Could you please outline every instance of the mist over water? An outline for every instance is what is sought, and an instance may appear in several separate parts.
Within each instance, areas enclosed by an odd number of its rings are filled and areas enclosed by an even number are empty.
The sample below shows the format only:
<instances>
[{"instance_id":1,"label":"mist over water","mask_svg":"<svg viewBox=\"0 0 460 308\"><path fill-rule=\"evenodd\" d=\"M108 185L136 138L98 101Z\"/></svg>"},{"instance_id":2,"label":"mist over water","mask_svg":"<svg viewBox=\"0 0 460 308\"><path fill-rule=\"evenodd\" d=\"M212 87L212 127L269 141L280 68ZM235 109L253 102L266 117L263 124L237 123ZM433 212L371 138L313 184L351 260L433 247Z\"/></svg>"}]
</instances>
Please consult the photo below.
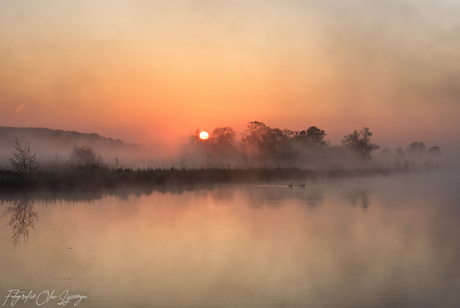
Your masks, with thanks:
<instances>
[{"instance_id":1,"label":"mist over water","mask_svg":"<svg viewBox=\"0 0 460 308\"><path fill-rule=\"evenodd\" d=\"M359 179L308 181L305 188L274 185L211 186L185 190L155 191L147 193L74 198L32 195L2 198L0 225L0 271L5 279L0 280L0 290L19 289L40 291L46 289L66 290L90 296L80 303L79 307L185 307L417 307L459 307L460 267L458 261L460 254L460 193L457 188L460 173L451 171ZM20 236L18 242L14 242L14 218L21 217L21 210L34 220L27 236Z\"/></svg>"}]
</instances>

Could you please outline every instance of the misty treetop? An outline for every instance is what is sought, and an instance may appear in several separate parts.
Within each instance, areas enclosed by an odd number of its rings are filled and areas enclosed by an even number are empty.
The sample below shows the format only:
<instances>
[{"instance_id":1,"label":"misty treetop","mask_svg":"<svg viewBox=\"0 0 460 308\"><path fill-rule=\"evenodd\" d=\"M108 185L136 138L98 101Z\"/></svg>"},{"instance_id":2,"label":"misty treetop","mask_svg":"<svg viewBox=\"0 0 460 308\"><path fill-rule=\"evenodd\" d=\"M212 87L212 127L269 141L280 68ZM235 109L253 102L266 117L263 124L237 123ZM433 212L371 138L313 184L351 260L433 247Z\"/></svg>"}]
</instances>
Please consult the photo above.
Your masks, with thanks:
<instances>
[{"instance_id":1,"label":"misty treetop","mask_svg":"<svg viewBox=\"0 0 460 308\"><path fill-rule=\"evenodd\" d=\"M295 131L294 138L297 142L302 142L306 144L309 144L314 146L325 147L329 145L329 142L325 141L324 138L326 136L325 131L320 129L315 126L313 126L305 130L299 131Z\"/></svg>"},{"instance_id":2,"label":"misty treetop","mask_svg":"<svg viewBox=\"0 0 460 308\"><path fill-rule=\"evenodd\" d=\"M421 156L425 153L426 147L424 143L422 142L414 142L408 145L407 152L410 156L418 157L416 156Z\"/></svg>"}]
</instances>

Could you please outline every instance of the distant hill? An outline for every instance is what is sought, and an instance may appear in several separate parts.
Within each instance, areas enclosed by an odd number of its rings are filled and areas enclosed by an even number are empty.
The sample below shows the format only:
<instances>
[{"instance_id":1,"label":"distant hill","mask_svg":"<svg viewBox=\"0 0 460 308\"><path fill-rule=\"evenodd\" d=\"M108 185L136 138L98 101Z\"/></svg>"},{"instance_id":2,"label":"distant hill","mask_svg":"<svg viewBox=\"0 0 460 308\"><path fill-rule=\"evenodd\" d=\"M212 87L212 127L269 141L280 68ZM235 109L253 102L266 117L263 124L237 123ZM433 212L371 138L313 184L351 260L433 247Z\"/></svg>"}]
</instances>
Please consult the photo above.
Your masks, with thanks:
<instances>
[{"instance_id":1,"label":"distant hill","mask_svg":"<svg viewBox=\"0 0 460 308\"><path fill-rule=\"evenodd\" d=\"M13 150L12 142L16 136L24 142L29 142L30 146L33 151L37 151L37 156L41 163L63 163L68 160L74 145L81 146L89 146L102 155L105 163L111 165L115 164L115 158L117 158L120 164L132 164L144 161L159 163L163 160L166 154L164 149L157 145L150 145L126 143L118 139L114 139L101 136L96 133L84 133L73 131L56 130L47 128L42 128L4 127L0 127L0 165L5 166L8 164L7 157L10 157Z\"/></svg>"},{"instance_id":2,"label":"distant hill","mask_svg":"<svg viewBox=\"0 0 460 308\"><path fill-rule=\"evenodd\" d=\"M82 133L74 131L57 130L46 128L36 128L28 127L30 128L16 127L0 127L0 143L11 142L14 138L14 136L24 139L34 139L45 141L52 141L59 144L66 145L72 145L79 142L85 142L91 144L102 143L108 146L116 147L127 144L118 139L116 140L109 138L103 137L96 133Z\"/></svg>"}]
</instances>

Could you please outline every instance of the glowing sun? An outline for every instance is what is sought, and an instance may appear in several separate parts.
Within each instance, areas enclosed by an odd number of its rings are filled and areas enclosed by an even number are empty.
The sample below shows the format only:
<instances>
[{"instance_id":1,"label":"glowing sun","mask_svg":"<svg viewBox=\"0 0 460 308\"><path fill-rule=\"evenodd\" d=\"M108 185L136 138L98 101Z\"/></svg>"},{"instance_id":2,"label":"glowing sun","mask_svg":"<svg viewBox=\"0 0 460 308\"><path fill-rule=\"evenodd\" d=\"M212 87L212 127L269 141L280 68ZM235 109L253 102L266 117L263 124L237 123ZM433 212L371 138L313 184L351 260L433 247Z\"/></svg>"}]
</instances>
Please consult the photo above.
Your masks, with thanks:
<instances>
[{"instance_id":1,"label":"glowing sun","mask_svg":"<svg viewBox=\"0 0 460 308\"><path fill-rule=\"evenodd\" d=\"M205 131L202 131L199 135L200 139L205 140L209 138L209 134Z\"/></svg>"}]
</instances>

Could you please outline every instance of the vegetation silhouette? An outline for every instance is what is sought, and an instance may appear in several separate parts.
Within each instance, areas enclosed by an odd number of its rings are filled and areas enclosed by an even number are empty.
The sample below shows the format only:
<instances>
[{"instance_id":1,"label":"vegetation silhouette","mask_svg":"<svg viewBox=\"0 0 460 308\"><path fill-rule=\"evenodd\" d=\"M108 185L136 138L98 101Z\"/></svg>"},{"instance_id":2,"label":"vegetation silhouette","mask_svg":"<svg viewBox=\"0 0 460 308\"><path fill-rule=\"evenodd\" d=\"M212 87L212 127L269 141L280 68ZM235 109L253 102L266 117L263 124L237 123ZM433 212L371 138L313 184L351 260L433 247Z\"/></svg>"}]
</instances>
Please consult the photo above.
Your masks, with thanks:
<instances>
[{"instance_id":1,"label":"vegetation silhouette","mask_svg":"<svg viewBox=\"0 0 460 308\"><path fill-rule=\"evenodd\" d=\"M13 157L9 158L9 159L14 170L19 174L25 179L32 175L38 168L39 165L36 159L37 152L31 154L30 144L26 141L25 144L22 144L22 141L16 136L13 142L14 149L13 153Z\"/></svg>"},{"instance_id":2,"label":"vegetation silhouette","mask_svg":"<svg viewBox=\"0 0 460 308\"><path fill-rule=\"evenodd\" d=\"M6 192L23 191L50 191L54 192L67 191L81 192L106 191L128 188L133 189L138 187L153 188L160 186L168 187L236 183L279 183L302 182L324 178L345 178L381 175L387 176L395 171L384 169L340 170L314 170L295 168L241 168L227 169L213 168L191 169L156 169L142 170L120 169L116 170L107 168L87 169L70 168L68 169L37 172L33 179L26 182L13 171L0 170L0 191Z\"/></svg>"},{"instance_id":3,"label":"vegetation silhouette","mask_svg":"<svg viewBox=\"0 0 460 308\"><path fill-rule=\"evenodd\" d=\"M408 146L407 151L407 153L411 156L416 157L420 157L424 155L425 153L426 147L424 143L422 142L413 142Z\"/></svg>"},{"instance_id":4,"label":"vegetation silhouette","mask_svg":"<svg viewBox=\"0 0 460 308\"><path fill-rule=\"evenodd\" d=\"M88 146L80 146L80 147L75 144L71 154L70 162L78 167L89 168L97 168L102 167L102 163L103 161L101 155L94 150Z\"/></svg>"},{"instance_id":5,"label":"vegetation silhouette","mask_svg":"<svg viewBox=\"0 0 460 308\"><path fill-rule=\"evenodd\" d=\"M241 134L240 142L236 141L236 133L229 127L215 128L207 140L199 140L199 130L190 136L191 145L186 151L192 158L184 159L183 161L199 160L200 166L223 167L229 162L236 166L252 168L258 167L269 168L284 168L295 167L302 168L329 169L333 166L343 168L360 165L370 164L372 151L380 147L370 141L372 134L368 128L364 128L349 135L345 136L342 146L331 146L329 142L325 140L326 132L316 126L312 126L304 130L293 131L288 129L272 128L259 121L248 122L246 130Z\"/></svg>"},{"instance_id":6,"label":"vegetation silhouette","mask_svg":"<svg viewBox=\"0 0 460 308\"><path fill-rule=\"evenodd\" d=\"M361 158L367 160L371 158L371 152L377 149L379 149L379 145L370 142L370 138L373 134L369 128L365 127L358 132L357 130L350 134L345 136L343 140L342 139L342 144L346 147L350 149L354 152Z\"/></svg>"},{"instance_id":7,"label":"vegetation silhouette","mask_svg":"<svg viewBox=\"0 0 460 308\"><path fill-rule=\"evenodd\" d=\"M206 140L199 139L199 130L190 136L190 141L180 156L180 168L176 168L173 163L161 167L121 168L117 157L114 165L104 164L101 154L88 145L74 146L70 154L70 159L56 168L42 168L37 171L38 165L28 143L24 147L19 139L15 139L15 146L27 162L25 172L13 166L14 170L0 169L0 191L36 191L40 190L57 192L64 191L92 191L142 187L199 185L237 183L300 183L319 178L336 178L377 175L388 175L395 172L405 171L418 164L429 168L438 166L441 149L435 145L428 150L429 158L425 154L425 145L420 142L411 143L407 149L408 155L399 147L393 155L389 149L385 149L381 154L386 164L385 168L375 162L370 154L380 146L371 142L372 132L366 127L345 136L341 146L331 146L327 140L325 131L313 125L307 129L296 131L269 127L262 122L254 121L248 123L238 142L236 132L230 127L219 127L214 129ZM24 175L34 173L33 177Z\"/></svg>"},{"instance_id":8,"label":"vegetation silhouette","mask_svg":"<svg viewBox=\"0 0 460 308\"><path fill-rule=\"evenodd\" d=\"M36 158L39 163L41 168L60 168L65 167L70 158L74 145L90 147L102 156L106 165L116 165L116 159L120 159L120 163L117 167L126 167L135 168L134 163L140 161L144 161L153 165L152 160L156 163L171 154L172 148L167 145L153 144L129 143L116 139L101 136L96 133L84 133L73 131L56 130L47 128L5 127L0 126L0 166L6 167L11 165L8 158L13 150L12 143L16 135L21 140L30 142L30 146L33 151L38 150Z\"/></svg>"}]
</instances>

